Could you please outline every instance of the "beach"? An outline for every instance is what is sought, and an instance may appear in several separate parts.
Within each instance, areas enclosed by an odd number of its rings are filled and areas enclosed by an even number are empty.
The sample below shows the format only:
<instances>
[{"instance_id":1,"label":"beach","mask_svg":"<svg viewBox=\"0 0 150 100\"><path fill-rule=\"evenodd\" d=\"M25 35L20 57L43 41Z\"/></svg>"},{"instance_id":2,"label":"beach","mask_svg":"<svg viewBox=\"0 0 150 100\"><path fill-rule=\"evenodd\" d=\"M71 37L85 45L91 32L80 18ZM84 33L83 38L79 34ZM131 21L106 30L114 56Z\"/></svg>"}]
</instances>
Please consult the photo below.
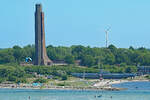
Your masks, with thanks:
<instances>
[{"instance_id":1,"label":"beach","mask_svg":"<svg viewBox=\"0 0 150 100\"><path fill-rule=\"evenodd\" d=\"M147 82L150 80L113 80L115 79L111 80L105 79L107 80L88 80L90 81L94 81L95 83L93 85L89 86L54 86L47 84L38 84L37 82L37 85L29 84L22 84L24 83L16 84L0 84L0 88L4 88L17 89L41 89L45 90L43 89L59 90L106 90L113 91L126 90L126 88L120 88L114 87L111 85L115 84L118 84L128 82Z\"/></svg>"},{"instance_id":2,"label":"beach","mask_svg":"<svg viewBox=\"0 0 150 100\"><path fill-rule=\"evenodd\" d=\"M145 82L150 81L150 80L126 80L128 79L124 80L126 79L122 80L124 79L117 80L113 79L115 80L103 80L93 85L96 87L97 87L101 86L99 87L104 86L109 86L114 84L118 84L128 82L135 82L144 81Z\"/></svg>"}]
</instances>

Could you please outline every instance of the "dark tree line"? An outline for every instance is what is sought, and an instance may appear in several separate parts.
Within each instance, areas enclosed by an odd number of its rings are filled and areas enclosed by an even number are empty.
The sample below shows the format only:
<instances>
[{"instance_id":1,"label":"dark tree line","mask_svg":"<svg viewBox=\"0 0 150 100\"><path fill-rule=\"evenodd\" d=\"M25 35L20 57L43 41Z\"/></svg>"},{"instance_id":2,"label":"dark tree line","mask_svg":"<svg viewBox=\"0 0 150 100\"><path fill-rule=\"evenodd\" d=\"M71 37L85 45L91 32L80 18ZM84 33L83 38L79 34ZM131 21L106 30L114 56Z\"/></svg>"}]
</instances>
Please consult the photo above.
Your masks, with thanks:
<instances>
[{"instance_id":1,"label":"dark tree line","mask_svg":"<svg viewBox=\"0 0 150 100\"><path fill-rule=\"evenodd\" d=\"M69 75L70 77L71 73L80 73L87 72L92 73L97 72L95 73L99 72L99 69L91 68L82 67L78 67L70 65L64 66L63 67L57 66L50 66L52 67L46 66L24 66L12 65L14 66L8 65L0 65L0 83L9 81L12 82L19 83L23 83L30 82L26 79L32 78L32 80L30 80L30 81L35 82L45 83L47 81L41 77L40 78L35 75L35 73L38 75L42 75L46 76L51 75L53 76L53 79L57 79L66 80ZM35 78L37 79L34 80L34 78Z\"/></svg>"},{"instance_id":2,"label":"dark tree line","mask_svg":"<svg viewBox=\"0 0 150 100\"><path fill-rule=\"evenodd\" d=\"M99 65L118 65L116 66L125 65L135 65L133 66L142 65L150 65L150 50L142 47L136 49L132 47L126 48L118 48L113 45L109 45L109 47L107 48L102 48L94 47L92 48L88 46L87 47L80 45L74 45L70 47L59 46L57 47L50 45L48 46L47 47L47 53L49 58L53 60L64 60L69 64L74 64L76 60L80 60L81 61L80 63L81 65L90 67ZM22 48L18 46L14 46L13 48L4 49L0 49L0 64L13 63L18 63L25 61L26 56L27 57L31 57L33 60L34 62L34 54L35 52L34 45L28 45Z\"/></svg>"}]
</instances>

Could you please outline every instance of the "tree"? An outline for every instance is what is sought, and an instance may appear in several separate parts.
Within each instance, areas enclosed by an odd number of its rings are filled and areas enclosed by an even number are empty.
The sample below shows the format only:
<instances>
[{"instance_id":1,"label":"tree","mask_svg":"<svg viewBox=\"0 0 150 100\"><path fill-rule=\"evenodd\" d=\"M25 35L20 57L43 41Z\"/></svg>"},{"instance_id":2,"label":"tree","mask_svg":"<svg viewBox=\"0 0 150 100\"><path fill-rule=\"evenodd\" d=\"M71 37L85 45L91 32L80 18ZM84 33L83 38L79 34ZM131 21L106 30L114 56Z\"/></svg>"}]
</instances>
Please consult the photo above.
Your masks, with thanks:
<instances>
[{"instance_id":1,"label":"tree","mask_svg":"<svg viewBox=\"0 0 150 100\"><path fill-rule=\"evenodd\" d=\"M94 65L95 63L95 61L93 57L89 55L84 55L86 56L82 56L81 63L82 65L90 67Z\"/></svg>"},{"instance_id":2,"label":"tree","mask_svg":"<svg viewBox=\"0 0 150 100\"><path fill-rule=\"evenodd\" d=\"M137 72L137 67L135 66L127 66L125 70L126 73L133 73Z\"/></svg>"},{"instance_id":3,"label":"tree","mask_svg":"<svg viewBox=\"0 0 150 100\"><path fill-rule=\"evenodd\" d=\"M109 48L111 52L112 52L115 56L117 52L117 48L113 45L112 44L108 46L108 50Z\"/></svg>"},{"instance_id":4,"label":"tree","mask_svg":"<svg viewBox=\"0 0 150 100\"><path fill-rule=\"evenodd\" d=\"M110 64L110 65L114 64L115 60L115 58L113 54L111 53L109 54L107 54L104 60L104 64Z\"/></svg>"},{"instance_id":5,"label":"tree","mask_svg":"<svg viewBox=\"0 0 150 100\"><path fill-rule=\"evenodd\" d=\"M75 57L77 59L81 59L81 58L85 51L85 47L81 45L76 45L78 46L74 46L70 47L72 48L72 53Z\"/></svg>"},{"instance_id":6,"label":"tree","mask_svg":"<svg viewBox=\"0 0 150 100\"><path fill-rule=\"evenodd\" d=\"M15 62L15 58L11 55L8 55L8 53L2 53L4 54L0 54L0 64L9 63Z\"/></svg>"},{"instance_id":7,"label":"tree","mask_svg":"<svg viewBox=\"0 0 150 100\"><path fill-rule=\"evenodd\" d=\"M65 57L65 62L69 64L74 64L75 63L74 60L75 60L73 56L71 55L69 55Z\"/></svg>"},{"instance_id":8,"label":"tree","mask_svg":"<svg viewBox=\"0 0 150 100\"><path fill-rule=\"evenodd\" d=\"M133 50L135 49L131 46L130 45L129 50Z\"/></svg>"},{"instance_id":9,"label":"tree","mask_svg":"<svg viewBox=\"0 0 150 100\"><path fill-rule=\"evenodd\" d=\"M10 63L15 62L15 59L13 55L13 50L11 49L3 49L1 50L0 51L0 64Z\"/></svg>"},{"instance_id":10,"label":"tree","mask_svg":"<svg viewBox=\"0 0 150 100\"><path fill-rule=\"evenodd\" d=\"M13 55L15 58L16 62L19 62L21 60L22 56L22 54L21 47L17 46L14 46L13 49Z\"/></svg>"},{"instance_id":11,"label":"tree","mask_svg":"<svg viewBox=\"0 0 150 100\"><path fill-rule=\"evenodd\" d=\"M27 56L28 57L32 58L33 61L35 57L35 46L33 45L29 45L25 46L23 49L22 47L23 58L24 60Z\"/></svg>"},{"instance_id":12,"label":"tree","mask_svg":"<svg viewBox=\"0 0 150 100\"><path fill-rule=\"evenodd\" d=\"M116 62L114 63L119 64L124 63L128 64L130 61L130 60L127 54L128 51L125 49L120 49L116 51L118 52L117 53L115 57L116 58Z\"/></svg>"}]
</instances>

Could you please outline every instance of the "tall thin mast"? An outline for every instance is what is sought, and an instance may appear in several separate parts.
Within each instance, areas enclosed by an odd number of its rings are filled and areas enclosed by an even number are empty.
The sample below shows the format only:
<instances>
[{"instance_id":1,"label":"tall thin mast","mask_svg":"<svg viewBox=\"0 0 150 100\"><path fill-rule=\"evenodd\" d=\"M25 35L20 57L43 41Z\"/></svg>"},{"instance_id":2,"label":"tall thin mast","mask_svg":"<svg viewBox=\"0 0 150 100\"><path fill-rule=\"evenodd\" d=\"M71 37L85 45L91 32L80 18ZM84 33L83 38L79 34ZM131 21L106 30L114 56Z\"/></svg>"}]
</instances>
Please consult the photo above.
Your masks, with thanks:
<instances>
[{"instance_id":1,"label":"tall thin mast","mask_svg":"<svg viewBox=\"0 0 150 100\"><path fill-rule=\"evenodd\" d=\"M110 29L110 26L109 28L105 30L106 36L106 49L108 46L108 33Z\"/></svg>"}]
</instances>

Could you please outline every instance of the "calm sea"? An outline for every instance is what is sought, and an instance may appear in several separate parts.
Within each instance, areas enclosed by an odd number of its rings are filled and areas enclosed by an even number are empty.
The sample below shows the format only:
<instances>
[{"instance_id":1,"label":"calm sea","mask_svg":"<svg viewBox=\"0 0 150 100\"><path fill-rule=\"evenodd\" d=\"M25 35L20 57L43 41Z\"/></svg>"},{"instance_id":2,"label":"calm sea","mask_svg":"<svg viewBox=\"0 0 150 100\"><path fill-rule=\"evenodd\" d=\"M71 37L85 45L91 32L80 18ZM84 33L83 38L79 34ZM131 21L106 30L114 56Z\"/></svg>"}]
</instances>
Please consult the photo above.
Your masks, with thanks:
<instances>
[{"instance_id":1,"label":"calm sea","mask_svg":"<svg viewBox=\"0 0 150 100\"><path fill-rule=\"evenodd\" d=\"M29 100L29 96L30 96L30 100L150 100L150 82L127 82L129 83L125 83L113 85L113 86L118 87L128 88L128 90L120 91L90 91L72 90L38 90L20 89L0 89L0 100ZM103 95L100 97L96 97L100 95Z\"/></svg>"}]
</instances>

